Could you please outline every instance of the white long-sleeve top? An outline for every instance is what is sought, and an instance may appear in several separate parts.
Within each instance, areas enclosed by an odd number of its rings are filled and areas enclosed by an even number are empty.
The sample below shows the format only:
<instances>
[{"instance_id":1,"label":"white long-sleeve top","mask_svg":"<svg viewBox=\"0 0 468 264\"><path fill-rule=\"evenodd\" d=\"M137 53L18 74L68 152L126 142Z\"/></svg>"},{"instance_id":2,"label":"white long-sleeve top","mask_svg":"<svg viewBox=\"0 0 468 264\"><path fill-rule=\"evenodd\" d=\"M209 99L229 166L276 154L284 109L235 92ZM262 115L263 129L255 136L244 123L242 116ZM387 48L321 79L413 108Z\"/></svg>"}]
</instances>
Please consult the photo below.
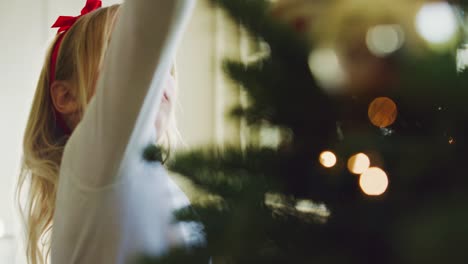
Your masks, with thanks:
<instances>
[{"instance_id":1,"label":"white long-sleeve top","mask_svg":"<svg viewBox=\"0 0 468 264\"><path fill-rule=\"evenodd\" d=\"M162 96L165 82L173 62L175 52L196 0L129 0L122 5L97 85L95 94L88 106L83 117L66 144L61 164L51 242L51 264L112 264L127 263L139 254L159 255L175 243L180 243L180 229L171 224L174 207L174 186L161 163L149 163L143 159L143 151L146 146L156 141L156 132L154 123Z\"/></svg>"}]
</instances>

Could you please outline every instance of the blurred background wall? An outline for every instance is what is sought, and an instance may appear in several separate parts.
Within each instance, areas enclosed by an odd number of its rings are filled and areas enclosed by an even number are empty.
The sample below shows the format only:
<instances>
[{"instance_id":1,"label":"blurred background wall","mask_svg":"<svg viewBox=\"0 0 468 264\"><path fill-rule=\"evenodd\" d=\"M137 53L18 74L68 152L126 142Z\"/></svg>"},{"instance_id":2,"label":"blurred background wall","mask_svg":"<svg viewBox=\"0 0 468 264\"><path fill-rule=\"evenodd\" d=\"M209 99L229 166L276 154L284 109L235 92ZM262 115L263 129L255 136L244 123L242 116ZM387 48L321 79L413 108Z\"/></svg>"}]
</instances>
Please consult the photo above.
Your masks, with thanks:
<instances>
[{"instance_id":1,"label":"blurred background wall","mask_svg":"<svg viewBox=\"0 0 468 264\"><path fill-rule=\"evenodd\" d=\"M21 224L14 203L14 192L19 171L22 136L39 73L44 59L46 49L55 32L50 27L59 15L78 15L86 0L23 0L7 1L1 0L0 6L0 127L0 263L25 263L22 245L22 236L19 231ZM228 21L220 11L212 8L206 0L198 0L195 12L182 42L177 58L180 85L178 113L178 120L180 131L186 147L224 142L237 143L241 141L241 124L225 120L225 109L242 99L240 91L226 80L222 72L221 65L223 57L239 58L245 55L240 47L245 45L245 35L239 28ZM120 2L115 0L103 0L104 6Z\"/></svg>"}]
</instances>

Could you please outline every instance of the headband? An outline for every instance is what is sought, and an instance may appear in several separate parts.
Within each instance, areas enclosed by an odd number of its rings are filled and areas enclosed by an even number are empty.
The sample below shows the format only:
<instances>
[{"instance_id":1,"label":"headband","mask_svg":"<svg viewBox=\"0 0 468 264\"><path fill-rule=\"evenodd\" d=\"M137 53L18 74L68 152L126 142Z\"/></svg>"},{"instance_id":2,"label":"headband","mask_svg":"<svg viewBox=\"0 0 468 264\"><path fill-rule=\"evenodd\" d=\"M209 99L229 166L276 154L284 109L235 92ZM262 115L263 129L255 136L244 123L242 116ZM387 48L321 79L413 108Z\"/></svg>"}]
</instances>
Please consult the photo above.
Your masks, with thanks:
<instances>
[{"instance_id":1,"label":"headband","mask_svg":"<svg viewBox=\"0 0 468 264\"><path fill-rule=\"evenodd\" d=\"M50 70L49 83L50 87L55 80L56 68L57 59L59 51L63 38L66 33L74 24L78 19L87 14L95 10L100 8L102 5L102 1L98 0L87 0L85 7L82 10L80 15L74 17L72 16L60 16L52 26L52 28L58 28L57 36L59 35L54 45L51 57L50 66ZM66 135L70 135L71 131L65 122L63 117L54 106L54 110L56 118L56 123L63 131Z\"/></svg>"}]
</instances>

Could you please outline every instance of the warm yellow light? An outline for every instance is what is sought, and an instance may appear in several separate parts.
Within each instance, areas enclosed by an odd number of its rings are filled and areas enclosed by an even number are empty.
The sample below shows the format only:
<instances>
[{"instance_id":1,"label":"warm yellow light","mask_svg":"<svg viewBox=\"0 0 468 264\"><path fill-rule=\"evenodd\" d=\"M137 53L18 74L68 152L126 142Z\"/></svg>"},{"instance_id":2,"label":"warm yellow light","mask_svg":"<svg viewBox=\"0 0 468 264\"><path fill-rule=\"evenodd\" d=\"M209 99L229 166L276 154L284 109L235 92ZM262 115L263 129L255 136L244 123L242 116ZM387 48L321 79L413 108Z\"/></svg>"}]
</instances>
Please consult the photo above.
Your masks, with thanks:
<instances>
[{"instance_id":1,"label":"warm yellow light","mask_svg":"<svg viewBox=\"0 0 468 264\"><path fill-rule=\"evenodd\" d=\"M377 196L383 194L387 190L389 182L387 175L382 169L375 167L371 167L363 173L360 177L360 186L363 192L368 195L373 196Z\"/></svg>"},{"instance_id":2,"label":"warm yellow light","mask_svg":"<svg viewBox=\"0 0 468 264\"><path fill-rule=\"evenodd\" d=\"M350 158L348 161L348 168L351 173L357 174L361 174L365 172L370 166L370 160L368 156L363 153L358 153Z\"/></svg>"},{"instance_id":3,"label":"warm yellow light","mask_svg":"<svg viewBox=\"0 0 468 264\"><path fill-rule=\"evenodd\" d=\"M398 111L396 103L391 99L387 97L379 97L374 99L370 105L369 104L368 115L371 123L378 127L383 128L387 127L393 124L397 120Z\"/></svg>"},{"instance_id":4,"label":"warm yellow light","mask_svg":"<svg viewBox=\"0 0 468 264\"><path fill-rule=\"evenodd\" d=\"M336 156L333 152L329 151L325 151L321 153L320 156L319 160L322 165L327 168L330 168L336 165L337 160Z\"/></svg>"}]
</instances>

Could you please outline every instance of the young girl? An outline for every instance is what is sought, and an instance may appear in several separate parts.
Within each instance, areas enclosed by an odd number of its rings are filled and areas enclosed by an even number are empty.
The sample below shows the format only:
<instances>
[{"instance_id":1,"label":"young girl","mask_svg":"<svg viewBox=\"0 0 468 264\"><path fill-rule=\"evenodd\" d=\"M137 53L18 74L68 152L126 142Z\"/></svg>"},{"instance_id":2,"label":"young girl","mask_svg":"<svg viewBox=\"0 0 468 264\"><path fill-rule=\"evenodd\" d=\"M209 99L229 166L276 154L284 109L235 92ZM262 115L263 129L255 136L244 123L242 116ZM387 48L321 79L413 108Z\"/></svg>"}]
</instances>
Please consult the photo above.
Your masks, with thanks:
<instances>
[{"instance_id":1,"label":"young girl","mask_svg":"<svg viewBox=\"0 0 468 264\"><path fill-rule=\"evenodd\" d=\"M25 211L27 222L27 256L30 263L46 263L50 259L52 264L95 263L125 263L140 255L159 255L173 245L183 242L182 230L171 225L172 213L174 207L169 178L160 163L149 163L142 158L144 148L151 143L164 141L171 125L172 107L174 99L174 77L171 73L175 51L194 5L194 0L130 0L121 5L101 8L101 0L88 0L80 15L76 17L60 17L53 27L59 27L59 32L49 51L40 77L24 137L24 154L22 171L19 182L19 191L27 179L29 186L29 198Z\"/></svg>"}]
</instances>

